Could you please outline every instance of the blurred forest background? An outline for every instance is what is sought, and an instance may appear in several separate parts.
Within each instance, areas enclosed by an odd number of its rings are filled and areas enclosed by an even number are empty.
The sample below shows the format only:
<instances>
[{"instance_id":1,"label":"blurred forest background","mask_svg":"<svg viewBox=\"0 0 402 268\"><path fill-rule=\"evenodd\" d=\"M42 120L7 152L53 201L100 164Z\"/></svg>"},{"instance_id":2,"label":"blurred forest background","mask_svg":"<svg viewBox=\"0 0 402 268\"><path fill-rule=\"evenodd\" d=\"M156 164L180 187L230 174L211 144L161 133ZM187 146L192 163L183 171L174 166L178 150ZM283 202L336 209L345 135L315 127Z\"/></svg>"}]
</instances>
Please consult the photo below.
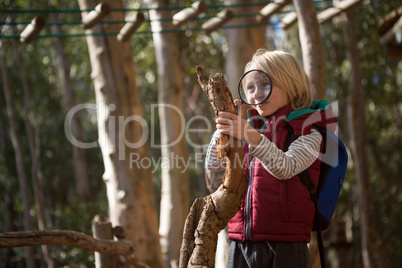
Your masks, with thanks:
<instances>
[{"instance_id":1,"label":"blurred forest background","mask_svg":"<svg viewBox=\"0 0 402 268\"><path fill-rule=\"evenodd\" d=\"M122 48L111 40L125 23L112 22L130 15L130 11L112 11L104 21L85 34L80 24L82 18L79 9L94 8L96 1L38 0L0 0L2 10L26 10L22 12L1 12L0 62L1 67L0 122L0 232L32 230L74 230L91 235L91 222L97 214L105 215L115 225L122 225L138 247L138 257L153 267L175 267L181 242L182 227L190 205L196 197L208 195L210 189L203 165L207 145L214 130L214 114L207 98L198 85L194 67L201 64L209 74L220 72L227 76L230 89L234 90L246 62L260 46L288 50L303 61L298 24L284 31L280 25L281 18L294 11L293 4L288 5L263 25L250 22L250 15L239 16L218 30L207 34L199 28L204 21L232 3L235 14L256 12L269 2L258 1L206 1L209 7L204 16L173 29L168 34L159 32L178 10L166 7L161 13L148 7L165 5L168 1L106 1L114 8L144 9L146 21ZM367 266L363 258L372 252L364 250L359 195L367 196L375 231L369 228L368 233L381 238L381 246L395 267L402 267L402 205L402 164L402 63L399 58L386 57L388 47L381 45L378 27L381 18L400 7L400 0L374 0L362 2L354 8L355 34L357 45L356 56L359 61L365 121L360 133L365 133L364 144L367 158L366 175L371 183L367 194L357 185L355 160L351 155L343 189L330 230L324 236L327 260L331 267L382 267L378 263ZM338 110L339 135L349 147L350 140L347 111L348 92L353 90L352 79L353 71L348 48L350 39L350 15L342 14L319 27L323 43L326 71L326 96ZM94 252L66 246L53 246L48 248L4 248L0 250L0 267L6 267L57 267L94 267ZM116 137L106 137L115 145L104 151L99 127L110 128L111 122L97 114L93 107L102 103L118 125L118 116L141 115L149 129L147 143L139 149L123 151L124 165L112 159L121 153ZM150 163L148 170L129 168L129 152L157 161L172 154L190 159L188 171L168 169ZM182 112L186 125L199 130L182 139L174 148L164 149L154 145L167 144L178 137L172 134L182 121L168 109L155 108L157 103L174 105ZM28 44L20 43L18 35L38 13L48 21L39 38ZM123 136L137 142L143 134L137 124L127 123ZM77 139L93 146L83 149L72 145L65 130L69 128ZM317 13L340 1L314 1ZM91 108L78 110L70 125L64 126L72 110L79 104ZM168 3L169 7L191 6L192 1L176 0ZM107 42L109 54L105 56L98 42ZM242 52L242 59L231 50L235 43ZM120 85L109 85L108 79L121 79ZM107 60L95 69L95 61L103 57ZM241 44L254 43L252 48L242 49ZM236 20L242 20L242 27L229 27L236 24ZM33 266L26 260L28 255L33 257ZM401 42L401 27L396 38ZM118 58L113 66L108 59ZM196 117L204 117L209 120L192 120ZM230 66L236 66L236 71L231 71Z\"/></svg>"}]
</instances>

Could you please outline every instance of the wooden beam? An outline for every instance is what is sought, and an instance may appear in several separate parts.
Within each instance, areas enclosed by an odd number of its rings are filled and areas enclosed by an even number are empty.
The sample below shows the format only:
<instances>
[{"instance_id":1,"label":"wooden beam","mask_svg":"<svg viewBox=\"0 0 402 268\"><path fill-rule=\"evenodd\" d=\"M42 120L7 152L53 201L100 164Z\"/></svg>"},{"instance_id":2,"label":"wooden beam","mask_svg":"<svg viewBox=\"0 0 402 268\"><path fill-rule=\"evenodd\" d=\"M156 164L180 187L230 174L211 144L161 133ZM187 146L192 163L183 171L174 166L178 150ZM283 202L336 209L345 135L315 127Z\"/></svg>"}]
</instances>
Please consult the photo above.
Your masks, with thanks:
<instances>
[{"instance_id":1,"label":"wooden beam","mask_svg":"<svg viewBox=\"0 0 402 268\"><path fill-rule=\"evenodd\" d=\"M84 29L89 29L96 25L98 23L107 15L111 12L111 8L108 4L104 3L99 3L95 8L95 10L93 10L88 13L83 20L83 25L82 25Z\"/></svg>"},{"instance_id":2,"label":"wooden beam","mask_svg":"<svg viewBox=\"0 0 402 268\"><path fill-rule=\"evenodd\" d=\"M258 15L256 17L257 22L261 23L268 22L271 16L273 15L283 8L287 5L291 3L291 0L277 0L275 1L270 3L260 10Z\"/></svg>"},{"instance_id":3,"label":"wooden beam","mask_svg":"<svg viewBox=\"0 0 402 268\"><path fill-rule=\"evenodd\" d=\"M392 28L387 31L381 36L380 41L382 45L396 45L399 43L401 45L401 40L398 41L396 37L396 35L398 31L402 31L402 15L398 20L392 27Z\"/></svg>"},{"instance_id":4,"label":"wooden beam","mask_svg":"<svg viewBox=\"0 0 402 268\"><path fill-rule=\"evenodd\" d=\"M202 29L208 34L216 30L228 21L232 19L234 17L234 13L230 10L229 9L225 9L223 10L217 14L217 16L209 20L202 25Z\"/></svg>"},{"instance_id":5,"label":"wooden beam","mask_svg":"<svg viewBox=\"0 0 402 268\"><path fill-rule=\"evenodd\" d=\"M380 35L380 36L387 32L398 20L402 15L402 6L392 11L382 18L379 23L378 27L378 31Z\"/></svg>"},{"instance_id":6,"label":"wooden beam","mask_svg":"<svg viewBox=\"0 0 402 268\"><path fill-rule=\"evenodd\" d=\"M132 22L127 22L120 31L117 37L118 41L121 42L125 42L129 40L132 35L136 32L143 22L144 22L145 18L144 14L142 12L138 12L132 17L134 18Z\"/></svg>"},{"instance_id":7,"label":"wooden beam","mask_svg":"<svg viewBox=\"0 0 402 268\"><path fill-rule=\"evenodd\" d=\"M208 8L207 4L203 1L197 1L191 5L191 7L186 8L180 11L173 16L173 23L175 26L179 26L195 18L200 14L206 12L207 8Z\"/></svg>"},{"instance_id":8,"label":"wooden beam","mask_svg":"<svg viewBox=\"0 0 402 268\"><path fill-rule=\"evenodd\" d=\"M96 239L113 240L113 228L111 222L107 221L106 221L104 217L100 215L96 215L93 221L92 222L92 229L93 237ZM117 260L115 255L95 252L95 261L96 267L116 267L117 265Z\"/></svg>"},{"instance_id":9,"label":"wooden beam","mask_svg":"<svg viewBox=\"0 0 402 268\"><path fill-rule=\"evenodd\" d=\"M283 17L281 21L280 26L281 27L285 30L289 29L289 28L297 22L297 13L295 12L291 12L287 14L287 15Z\"/></svg>"},{"instance_id":10,"label":"wooden beam","mask_svg":"<svg viewBox=\"0 0 402 268\"><path fill-rule=\"evenodd\" d=\"M340 13L344 12L353 7L361 3L363 1L361 0L345 0L340 2L336 5L321 12L317 15L318 23L322 24L329 21L340 14Z\"/></svg>"},{"instance_id":11,"label":"wooden beam","mask_svg":"<svg viewBox=\"0 0 402 268\"><path fill-rule=\"evenodd\" d=\"M45 27L46 23L45 19L39 16L36 16L31 22L23 31L20 35L20 41L23 43L29 43L37 37L41 30Z\"/></svg>"},{"instance_id":12,"label":"wooden beam","mask_svg":"<svg viewBox=\"0 0 402 268\"><path fill-rule=\"evenodd\" d=\"M385 57L388 58L402 58L402 47L401 45L399 46L386 46L386 52Z\"/></svg>"}]
</instances>

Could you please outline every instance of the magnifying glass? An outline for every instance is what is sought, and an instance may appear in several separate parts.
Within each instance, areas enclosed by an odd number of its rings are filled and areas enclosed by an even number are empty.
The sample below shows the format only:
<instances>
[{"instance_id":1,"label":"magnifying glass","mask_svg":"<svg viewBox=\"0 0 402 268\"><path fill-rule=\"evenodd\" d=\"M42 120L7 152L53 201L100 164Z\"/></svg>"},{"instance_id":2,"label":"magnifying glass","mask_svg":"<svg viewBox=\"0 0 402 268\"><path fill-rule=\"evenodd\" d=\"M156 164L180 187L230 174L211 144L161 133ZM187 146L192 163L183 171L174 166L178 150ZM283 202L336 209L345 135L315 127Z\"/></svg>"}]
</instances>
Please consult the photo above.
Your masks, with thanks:
<instances>
[{"instance_id":1,"label":"magnifying glass","mask_svg":"<svg viewBox=\"0 0 402 268\"><path fill-rule=\"evenodd\" d=\"M240 106L242 102L251 105L258 105L264 103L270 97L272 90L272 82L268 74L263 71L256 69L252 69L243 74L240 79L238 85L238 91L241 100L239 104Z\"/></svg>"}]
</instances>

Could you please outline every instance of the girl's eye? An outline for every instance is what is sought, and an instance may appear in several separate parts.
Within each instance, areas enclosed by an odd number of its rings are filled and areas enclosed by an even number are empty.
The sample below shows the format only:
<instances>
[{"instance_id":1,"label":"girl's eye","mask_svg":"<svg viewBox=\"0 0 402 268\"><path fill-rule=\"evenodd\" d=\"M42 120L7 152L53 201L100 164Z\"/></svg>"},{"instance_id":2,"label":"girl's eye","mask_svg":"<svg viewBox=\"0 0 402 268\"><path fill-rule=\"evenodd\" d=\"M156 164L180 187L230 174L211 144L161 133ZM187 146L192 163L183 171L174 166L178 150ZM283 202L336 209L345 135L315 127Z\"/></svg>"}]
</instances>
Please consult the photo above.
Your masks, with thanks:
<instances>
[{"instance_id":1,"label":"girl's eye","mask_svg":"<svg viewBox=\"0 0 402 268\"><path fill-rule=\"evenodd\" d=\"M270 86L270 83L266 82L268 83L264 83L263 86L265 88L270 88L271 84Z\"/></svg>"},{"instance_id":2,"label":"girl's eye","mask_svg":"<svg viewBox=\"0 0 402 268\"><path fill-rule=\"evenodd\" d=\"M251 92L255 90L255 86L253 85L248 85L247 87L247 91Z\"/></svg>"}]
</instances>

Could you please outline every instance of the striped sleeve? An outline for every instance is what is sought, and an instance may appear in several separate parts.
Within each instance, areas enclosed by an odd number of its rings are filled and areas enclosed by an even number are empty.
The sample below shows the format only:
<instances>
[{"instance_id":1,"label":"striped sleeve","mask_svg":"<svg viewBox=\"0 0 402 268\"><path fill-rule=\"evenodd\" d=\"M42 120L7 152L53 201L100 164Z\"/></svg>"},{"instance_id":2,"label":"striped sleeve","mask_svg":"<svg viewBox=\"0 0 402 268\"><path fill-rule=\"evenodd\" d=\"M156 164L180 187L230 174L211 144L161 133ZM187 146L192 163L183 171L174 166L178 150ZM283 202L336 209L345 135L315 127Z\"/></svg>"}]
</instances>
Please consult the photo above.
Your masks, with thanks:
<instances>
[{"instance_id":1,"label":"striped sleeve","mask_svg":"<svg viewBox=\"0 0 402 268\"><path fill-rule=\"evenodd\" d=\"M270 141L263 135L260 143L254 149L250 148L250 154L258 158L266 169L275 177L281 180L285 180L291 178L311 166L318 157L319 156L322 139L321 134L316 130L312 128L312 133L308 135L303 135L299 137L289 146L288 151L284 152L276 147L276 145Z\"/></svg>"},{"instance_id":2,"label":"striped sleeve","mask_svg":"<svg viewBox=\"0 0 402 268\"><path fill-rule=\"evenodd\" d=\"M215 132L210 142L207 153L206 158L205 165L206 169L216 172L222 171L226 169L226 157L222 158L224 159L218 160L217 156L216 147L217 141L220 137L220 135L219 131L215 131Z\"/></svg>"}]
</instances>

